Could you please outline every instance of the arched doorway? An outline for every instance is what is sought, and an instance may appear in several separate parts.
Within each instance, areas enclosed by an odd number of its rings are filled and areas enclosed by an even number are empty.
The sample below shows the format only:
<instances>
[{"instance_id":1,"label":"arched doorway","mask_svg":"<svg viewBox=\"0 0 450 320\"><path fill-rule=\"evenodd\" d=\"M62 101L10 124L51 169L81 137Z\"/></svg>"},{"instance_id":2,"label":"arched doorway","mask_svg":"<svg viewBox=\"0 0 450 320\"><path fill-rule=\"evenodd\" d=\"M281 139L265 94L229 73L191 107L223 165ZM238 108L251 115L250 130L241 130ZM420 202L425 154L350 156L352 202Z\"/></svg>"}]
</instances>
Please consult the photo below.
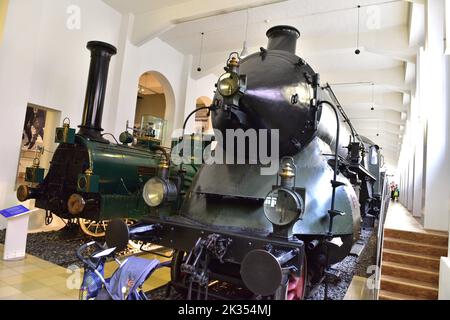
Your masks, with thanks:
<instances>
[{"instance_id":1,"label":"arched doorway","mask_svg":"<svg viewBox=\"0 0 450 320\"><path fill-rule=\"evenodd\" d=\"M195 118L195 132L200 133L212 133L213 128L212 126L211 117L212 116L208 115L208 110L204 110L197 112ZM212 101L210 98L205 96L202 96L196 99L196 107L197 109L202 107L209 106L211 105Z\"/></svg>"},{"instance_id":2,"label":"arched doorway","mask_svg":"<svg viewBox=\"0 0 450 320\"><path fill-rule=\"evenodd\" d=\"M165 88L159 79L160 77L153 71L143 73L139 78L135 116L133 127L135 130L135 135L142 137L143 136L154 140L160 144L164 145L167 134L166 105L166 99Z\"/></svg>"}]
</instances>

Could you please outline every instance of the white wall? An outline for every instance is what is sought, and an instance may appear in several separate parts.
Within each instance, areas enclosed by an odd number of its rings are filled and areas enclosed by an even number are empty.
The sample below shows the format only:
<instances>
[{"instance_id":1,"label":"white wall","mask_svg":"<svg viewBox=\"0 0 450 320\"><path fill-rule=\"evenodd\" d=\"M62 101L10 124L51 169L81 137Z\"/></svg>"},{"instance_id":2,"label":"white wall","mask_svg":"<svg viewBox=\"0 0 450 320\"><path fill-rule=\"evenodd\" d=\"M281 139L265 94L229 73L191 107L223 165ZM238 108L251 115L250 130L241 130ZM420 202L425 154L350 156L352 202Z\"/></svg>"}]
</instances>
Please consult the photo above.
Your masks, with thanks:
<instances>
[{"instance_id":1,"label":"white wall","mask_svg":"<svg viewBox=\"0 0 450 320\"><path fill-rule=\"evenodd\" d=\"M122 15L99 0L15 0L10 2L6 18L4 38L0 48L0 94L1 104L0 133L4 138L2 144L2 152L7 156L3 158L0 174L0 208L17 204L14 188L14 183L18 162L23 123L28 102L61 111L61 117L70 117L72 127L77 126L81 121L90 57L86 44L89 40L98 40L110 43L117 47L118 53L111 61L102 125L106 132L111 132L117 135L124 131L126 121L134 122L139 76L148 71L154 71L165 90L168 127L165 145L169 147L173 128L182 128L186 105L195 107L195 99L199 96L212 96L216 76L196 81L190 79L189 72L192 68L192 57L184 55L156 37L140 47L133 45L130 40L134 18L132 14ZM65 26L70 15L67 10L70 5L76 5L80 10L80 29L70 30ZM192 90L186 93L187 82ZM1 219L0 228L4 226Z\"/></svg>"},{"instance_id":2,"label":"white wall","mask_svg":"<svg viewBox=\"0 0 450 320\"><path fill-rule=\"evenodd\" d=\"M187 62L184 55L156 37L140 47L133 45L129 39L133 23L133 15L130 14L125 16L121 26L121 32L120 43L118 49L121 55L119 58L120 64L120 70L113 81L115 94L115 102L117 111L115 118L115 134L117 135L124 130L127 119L133 124L137 97L137 91L139 79L142 74L149 71L153 71L155 75L163 86L166 99L166 119L168 123L167 133L164 145L170 147L170 139L173 128L177 128L182 126L183 119L186 84L185 72Z\"/></svg>"},{"instance_id":3,"label":"white wall","mask_svg":"<svg viewBox=\"0 0 450 320\"><path fill-rule=\"evenodd\" d=\"M26 107L29 102L62 111L62 116L70 117L73 125L79 124L83 105L90 54L85 47L88 40L100 40L116 44L121 19L121 15L100 1L82 0L36 0L32 1L22 0L9 1L3 40L0 46L0 94L1 104L0 133L6 139L2 139L2 166L0 170L0 208L16 204L14 184L18 161L21 138ZM81 29L71 31L66 27L67 9L71 5L77 5L81 10ZM109 131L114 123L105 122L104 127ZM105 118L115 111L105 108ZM106 106L110 101L110 95L107 91ZM114 75L114 60L110 70ZM1 228L4 221L0 221Z\"/></svg>"},{"instance_id":4,"label":"white wall","mask_svg":"<svg viewBox=\"0 0 450 320\"><path fill-rule=\"evenodd\" d=\"M186 95L185 104L184 119L196 108L196 102L198 98L203 96L208 97L212 100L214 95L215 85L218 79L217 74L207 74L200 77L198 74L192 76L192 72L198 72L196 71L191 71L195 68L190 68L187 80ZM186 134L195 132L195 114L189 120L186 127Z\"/></svg>"},{"instance_id":5,"label":"white wall","mask_svg":"<svg viewBox=\"0 0 450 320\"><path fill-rule=\"evenodd\" d=\"M421 48L417 55L416 82L416 89L413 93L412 106L403 141L399 165L401 172L402 187L404 191L400 201L416 216L423 216L425 229L447 231L450 219L450 184L450 127L450 91L448 90L450 81L450 58L444 55L444 0L427 1L424 13L426 17L426 48Z\"/></svg>"}]
</instances>

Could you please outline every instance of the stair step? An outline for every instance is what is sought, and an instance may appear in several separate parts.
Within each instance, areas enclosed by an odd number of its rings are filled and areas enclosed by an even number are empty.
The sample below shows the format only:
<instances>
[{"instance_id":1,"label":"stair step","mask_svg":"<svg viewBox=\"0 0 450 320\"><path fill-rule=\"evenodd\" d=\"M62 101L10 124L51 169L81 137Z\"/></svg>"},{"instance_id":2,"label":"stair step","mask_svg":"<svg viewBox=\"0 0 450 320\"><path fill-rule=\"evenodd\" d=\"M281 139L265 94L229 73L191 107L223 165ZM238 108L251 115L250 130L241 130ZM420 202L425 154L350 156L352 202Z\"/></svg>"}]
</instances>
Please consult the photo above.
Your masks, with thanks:
<instances>
[{"instance_id":1,"label":"stair step","mask_svg":"<svg viewBox=\"0 0 450 320\"><path fill-rule=\"evenodd\" d=\"M384 242L383 246L387 249L392 249L401 251L405 251L409 253L419 253L426 254L432 256L439 257L447 255L447 246L442 246L432 245L419 243L414 241L406 240L402 240L394 238L384 237Z\"/></svg>"},{"instance_id":2,"label":"stair step","mask_svg":"<svg viewBox=\"0 0 450 320\"><path fill-rule=\"evenodd\" d=\"M412 253L391 249L383 248L383 264L386 262L391 262L400 263L426 268L432 271L439 271L440 258L427 255L426 254Z\"/></svg>"},{"instance_id":3,"label":"stair step","mask_svg":"<svg viewBox=\"0 0 450 320\"><path fill-rule=\"evenodd\" d=\"M439 280L439 272L431 270L428 268L400 263L385 261L383 261L382 268L382 274L420 281L426 282L434 284L438 284Z\"/></svg>"},{"instance_id":4,"label":"stair step","mask_svg":"<svg viewBox=\"0 0 450 320\"><path fill-rule=\"evenodd\" d=\"M387 275L381 274L381 290L389 291L416 297L420 299L434 300L438 298L438 285L432 284L426 282L408 279Z\"/></svg>"},{"instance_id":5,"label":"stair step","mask_svg":"<svg viewBox=\"0 0 450 320\"><path fill-rule=\"evenodd\" d=\"M392 292L384 290L380 290L378 299L381 300L420 300L420 298L396 292Z\"/></svg>"},{"instance_id":6,"label":"stair step","mask_svg":"<svg viewBox=\"0 0 450 320\"><path fill-rule=\"evenodd\" d=\"M385 228L384 233L385 237L407 240L425 244L441 246L445 247L448 246L448 236L446 233L430 232L417 232L401 230Z\"/></svg>"}]
</instances>

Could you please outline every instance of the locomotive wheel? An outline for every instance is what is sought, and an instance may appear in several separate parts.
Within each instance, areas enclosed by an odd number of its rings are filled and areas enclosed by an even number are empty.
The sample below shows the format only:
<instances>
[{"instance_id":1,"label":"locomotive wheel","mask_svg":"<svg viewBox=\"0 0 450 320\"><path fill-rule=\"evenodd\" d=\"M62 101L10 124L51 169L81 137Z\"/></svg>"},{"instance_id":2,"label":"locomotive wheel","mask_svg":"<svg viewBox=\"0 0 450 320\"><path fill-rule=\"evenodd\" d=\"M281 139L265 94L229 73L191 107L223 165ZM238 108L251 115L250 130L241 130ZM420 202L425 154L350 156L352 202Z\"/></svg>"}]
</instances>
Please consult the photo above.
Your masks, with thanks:
<instances>
[{"instance_id":1,"label":"locomotive wheel","mask_svg":"<svg viewBox=\"0 0 450 320\"><path fill-rule=\"evenodd\" d=\"M142 241L130 240L129 239L128 246L129 248L133 250L137 250L141 251L141 247L143 252L151 250L151 249L155 249L154 245L151 243L145 243L144 246ZM127 218L123 221L129 226L130 226L137 222L137 220L133 219Z\"/></svg>"},{"instance_id":2,"label":"locomotive wheel","mask_svg":"<svg viewBox=\"0 0 450 320\"><path fill-rule=\"evenodd\" d=\"M183 262L186 253L184 251L176 250L175 249L173 256L171 264L171 271L170 275L173 282L179 282L183 280L184 279L184 275L181 271L181 265Z\"/></svg>"},{"instance_id":3,"label":"locomotive wheel","mask_svg":"<svg viewBox=\"0 0 450 320\"><path fill-rule=\"evenodd\" d=\"M106 229L108 222L109 221L105 220L98 221L79 218L78 221L80 227L83 232L87 235L95 238L104 237Z\"/></svg>"},{"instance_id":4,"label":"locomotive wheel","mask_svg":"<svg viewBox=\"0 0 450 320\"><path fill-rule=\"evenodd\" d=\"M286 292L286 300L303 300L305 296L306 286L307 280L306 282L307 268L306 259L305 257L301 275L302 276L298 277L292 275L289 277L288 284Z\"/></svg>"},{"instance_id":5,"label":"locomotive wheel","mask_svg":"<svg viewBox=\"0 0 450 320\"><path fill-rule=\"evenodd\" d=\"M79 218L79 224L82 231L87 235L96 238L104 237L105 235L106 228L110 220L105 220L97 221ZM140 250L143 242L139 241L129 240L128 247L134 250ZM133 225L137 220L127 218L123 221L128 225ZM149 250L152 244L147 244L143 246L143 250Z\"/></svg>"},{"instance_id":6,"label":"locomotive wheel","mask_svg":"<svg viewBox=\"0 0 450 320\"><path fill-rule=\"evenodd\" d=\"M175 283L184 284L185 279L185 275L181 270L181 266L183 262L186 255L185 251L175 250L173 254L173 257L171 263L171 267L170 271L171 281ZM175 290L180 294L185 296L188 292L184 289L176 286L174 286Z\"/></svg>"}]
</instances>

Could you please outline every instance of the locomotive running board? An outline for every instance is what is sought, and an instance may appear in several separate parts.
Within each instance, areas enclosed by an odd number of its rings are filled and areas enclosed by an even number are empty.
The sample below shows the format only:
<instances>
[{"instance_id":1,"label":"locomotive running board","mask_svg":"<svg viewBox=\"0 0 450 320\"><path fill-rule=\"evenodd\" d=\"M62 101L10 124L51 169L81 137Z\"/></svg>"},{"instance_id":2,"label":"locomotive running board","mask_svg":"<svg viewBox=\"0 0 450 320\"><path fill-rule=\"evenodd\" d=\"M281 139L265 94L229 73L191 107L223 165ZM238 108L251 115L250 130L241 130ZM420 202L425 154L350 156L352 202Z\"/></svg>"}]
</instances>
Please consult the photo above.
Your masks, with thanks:
<instances>
[{"instance_id":1,"label":"locomotive running board","mask_svg":"<svg viewBox=\"0 0 450 320\"><path fill-rule=\"evenodd\" d=\"M254 235L236 233L223 230L211 229L207 227L200 225L181 223L174 221L169 221L156 218L144 218L138 223L129 227L127 231L121 228L120 233L115 230L111 233L107 231L107 244L109 239L114 242L121 238L123 242L130 240L144 241L183 251L188 252L195 246L196 241L200 238L204 238L211 234L219 234L232 240L227 253L223 259L233 263L240 263L248 252L255 249L262 249L268 246L276 248L291 249L300 249L299 258L303 259L304 255L304 243L296 239L291 240L274 237L269 234L252 234ZM145 231L147 226L147 231L141 232L135 232L134 228L143 228Z\"/></svg>"}]
</instances>

